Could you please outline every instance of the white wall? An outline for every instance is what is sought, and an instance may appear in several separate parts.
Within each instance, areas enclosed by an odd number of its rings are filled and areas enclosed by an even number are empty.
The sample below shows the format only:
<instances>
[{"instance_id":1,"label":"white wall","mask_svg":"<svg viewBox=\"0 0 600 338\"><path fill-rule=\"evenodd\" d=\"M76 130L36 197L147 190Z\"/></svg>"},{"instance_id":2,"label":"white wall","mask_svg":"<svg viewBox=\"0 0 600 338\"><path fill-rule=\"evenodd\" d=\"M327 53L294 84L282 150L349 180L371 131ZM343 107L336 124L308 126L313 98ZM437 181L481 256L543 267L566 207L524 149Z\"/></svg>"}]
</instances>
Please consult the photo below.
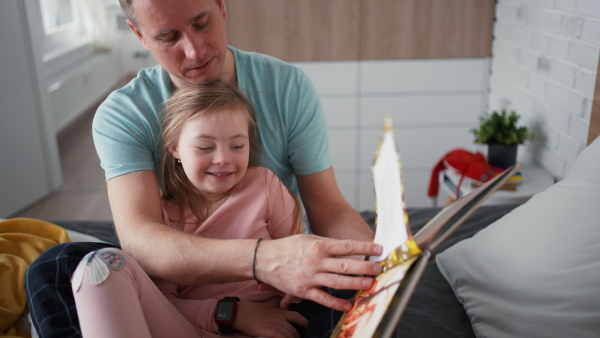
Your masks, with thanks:
<instances>
[{"instance_id":1,"label":"white wall","mask_svg":"<svg viewBox=\"0 0 600 338\"><path fill-rule=\"evenodd\" d=\"M46 89L49 95L53 119L54 132L58 132L67 126L79 117L112 89L120 79L121 73L119 69L117 55L116 51L88 56L80 62L73 65L67 69L63 69L60 73L48 78Z\"/></svg>"},{"instance_id":2,"label":"white wall","mask_svg":"<svg viewBox=\"0 0 600 338\"><path fill-rule=\"evenodd\" d=\"M600 47L600 0L497 0L490 82L489 109L515 109L522 117L523 123L531 127L539 138L520 152L521 159L540 163L544 168L557 178L562 178L567 173L576 157L585 147L589 126Z\"/></svg>"},{"instance_id":3,"label":"white wall","mask_svg":"<svg viewBox=\"0 0 600 338\"><path fill-rule=\"evenodd\" d=\"M0 2L0 61L0 77L4 80L0 84L0 150L0 218L5 217L50 192L51 172L49 166L49 155L52 140L47 138L45 119L41 111L41 102L34 63L31 56L32 52L23 2L19 0L5 0Z\"/></svg>"},{"instance_id":4,"label":"white wall","mask_svg":"<svg viewBox=\"0 0 600 338\"><path fill-rule=\"evenodd\" d=\"M385 115L392 117L403 168L406 203L408 207L430 207L432 202L426 195L431 170L436 162L449 150L459 147L474 150L470 129L477 125L477 117L485 109L489 63L487 58L471 59L397 60L336 62L300 62L295 64L305 71L313 82L322 100L327 121L334 169L342 192L351 205L358 210L375 210L374 193L370 168L382 128Z\"/></svg>"}]
</instances>

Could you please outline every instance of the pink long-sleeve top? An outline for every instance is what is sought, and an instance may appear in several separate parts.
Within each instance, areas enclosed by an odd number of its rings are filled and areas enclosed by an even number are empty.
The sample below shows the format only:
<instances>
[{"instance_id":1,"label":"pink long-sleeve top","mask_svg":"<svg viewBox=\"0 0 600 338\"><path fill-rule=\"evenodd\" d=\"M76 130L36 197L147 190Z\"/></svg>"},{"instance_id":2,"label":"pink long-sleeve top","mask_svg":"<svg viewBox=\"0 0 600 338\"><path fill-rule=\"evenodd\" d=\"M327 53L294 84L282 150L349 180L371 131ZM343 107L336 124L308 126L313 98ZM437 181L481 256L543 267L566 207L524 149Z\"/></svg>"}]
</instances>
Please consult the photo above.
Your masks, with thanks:
<instances>
[{"instance_id":1,"label":"pink long-sleeve top","mask_svg":"<svg viewBox=\"0 0 600 338\"><path fill-rule=\"evenodd\" d=\"M185 211L185 224L182 231L209 238L228 239L276 239L290 236L294 221L294 200L291 194L274 173L264 167L249 168L245 176L225 202L198 227L196 219L189 210ZM217 301L227 296L235 296L244 301L261 302L278 308L281 297L273 293L259 291L255 280L228 283L210 284L188 286L180 285L162 280L153 279L157 286L178 310L195 326L214 332L218 332L213 316ZM179 207L168 201L163 201L163 216L166 225L179 229L179 224L174 223L169 219L179 219ZM304 229L302 225L295 233L302 233ZM240 256L240 259L252 259L252 257Z\"/></svg>"}]
</instances>

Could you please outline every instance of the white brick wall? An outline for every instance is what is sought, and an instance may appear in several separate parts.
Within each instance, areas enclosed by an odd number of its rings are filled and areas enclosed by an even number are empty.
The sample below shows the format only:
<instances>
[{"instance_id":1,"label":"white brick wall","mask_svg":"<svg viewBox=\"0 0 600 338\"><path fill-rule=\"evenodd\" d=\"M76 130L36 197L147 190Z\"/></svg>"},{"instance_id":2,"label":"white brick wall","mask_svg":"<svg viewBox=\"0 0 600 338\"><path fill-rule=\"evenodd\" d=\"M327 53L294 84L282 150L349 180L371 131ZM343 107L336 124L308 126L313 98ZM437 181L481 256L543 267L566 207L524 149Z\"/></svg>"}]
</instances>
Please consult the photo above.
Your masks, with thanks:
<instances>
[{"instance_id":1,"label":"white brick wall","mask_svg":"<svg viewBox=\"0 0 600 338\"><path fill-rule=\"evenodd\" d=\"M559 180L567 173L576 157L586 145L600 48L600 0L497 0L496 19L494 26L488 110L514 109L522 115L522 122L530 127L537 135L537 139L521 149L519 156L521 160L527 159L540 164Z\"/></svg>"}]
</instances>

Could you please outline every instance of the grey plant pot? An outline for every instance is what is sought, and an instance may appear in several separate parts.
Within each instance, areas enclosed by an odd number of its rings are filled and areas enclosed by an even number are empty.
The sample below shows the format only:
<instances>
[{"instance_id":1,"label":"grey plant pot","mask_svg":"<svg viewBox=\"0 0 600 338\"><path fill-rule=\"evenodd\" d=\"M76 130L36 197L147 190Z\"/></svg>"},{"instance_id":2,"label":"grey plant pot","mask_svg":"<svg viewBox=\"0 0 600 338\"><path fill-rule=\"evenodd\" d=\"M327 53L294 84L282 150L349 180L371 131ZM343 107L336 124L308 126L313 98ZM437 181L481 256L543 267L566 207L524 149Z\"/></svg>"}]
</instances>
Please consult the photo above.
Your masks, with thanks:
<instances>
[{"instance_id":1,"label":"grey plant pot","mask_svg":"<svg viewBox=\"0 0 600 338\"><path fill-rule=\"evenodd\" d=\"M488 144L488 163L493 167L503 168L507 168L512 166L516 164L517 156L518 145L513 145L509 146L497 144Z\"/></svg>"}]
</instances>

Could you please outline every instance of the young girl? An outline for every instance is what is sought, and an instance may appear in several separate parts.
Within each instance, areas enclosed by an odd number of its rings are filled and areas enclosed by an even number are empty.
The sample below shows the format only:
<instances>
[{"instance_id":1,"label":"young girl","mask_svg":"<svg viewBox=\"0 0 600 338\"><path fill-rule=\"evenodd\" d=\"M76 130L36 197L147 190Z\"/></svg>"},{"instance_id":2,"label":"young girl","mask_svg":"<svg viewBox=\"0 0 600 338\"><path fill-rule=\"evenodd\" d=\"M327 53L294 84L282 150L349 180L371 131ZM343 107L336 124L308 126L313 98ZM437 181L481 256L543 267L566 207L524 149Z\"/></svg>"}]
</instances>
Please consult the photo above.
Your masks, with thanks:
<instances>
[{"instance_id":1,"label":"young girl","mask_svg":"<svg viewBox=\"0 0 600 338\"><path fill-rule=\"evenodd\" d=\"M258 251L261 240L280 238L303 232L300 206L298 201L269 169L256 167L256 122L252 105L240 91L219 81L211 84L188 87L177 91L167 103L163 124L163 154L162 169L163 213L165 224L182 231L206 237L224 239L254 239ZM73 276L72 285L83 335L87 337L131 337L136 336L169 337L208 336L239 331L248 336L274 336L299 337L294 325L307 326L307 320L298 313L279 308L281 297L277 294L258 290L257 281L251 280L202 285L179 285L161 280L151 280L130 255L117 249L103 249L89 254L84 258ZM240 260L251 260L255 257L239 257ZM238 297L238 301L224 297Z\"/></svg>"}]
</instances>

